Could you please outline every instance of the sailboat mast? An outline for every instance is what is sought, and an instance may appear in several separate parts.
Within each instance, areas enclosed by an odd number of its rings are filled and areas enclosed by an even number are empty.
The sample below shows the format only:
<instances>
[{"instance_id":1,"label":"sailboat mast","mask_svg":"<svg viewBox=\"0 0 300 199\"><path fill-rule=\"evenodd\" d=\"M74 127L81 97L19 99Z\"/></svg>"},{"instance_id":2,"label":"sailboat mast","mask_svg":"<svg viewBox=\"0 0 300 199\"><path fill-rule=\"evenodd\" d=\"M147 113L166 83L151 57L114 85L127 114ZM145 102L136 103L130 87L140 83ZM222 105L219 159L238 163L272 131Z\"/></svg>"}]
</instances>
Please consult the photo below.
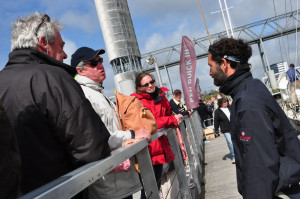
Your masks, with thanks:
<instances>
[{"instance_id":1,"label":"sailboat mast","mask_svg":"<svg viewBox=\"0 0 300 199\"><path fill-rule=\"evenodd\" d=\"M228 39L230 36L228 29L227 23L225 18L223 9L222 5L221 0L219 0L219 3L222 15L225 27Z\"/></svg>"},{"instance_id":2,"label":"sailboat mast","mask_svg":"<svg viewBox=\"0 0 300 199\"><path fill-rule=\"evenodd\" d=\"M230 15L228 9L227 2L228 1L224 0L225 8L227 15L228 19L231 32L232 37L234 38L235 37L234 34L232 25Z\"/></svg>"}]
</instances>

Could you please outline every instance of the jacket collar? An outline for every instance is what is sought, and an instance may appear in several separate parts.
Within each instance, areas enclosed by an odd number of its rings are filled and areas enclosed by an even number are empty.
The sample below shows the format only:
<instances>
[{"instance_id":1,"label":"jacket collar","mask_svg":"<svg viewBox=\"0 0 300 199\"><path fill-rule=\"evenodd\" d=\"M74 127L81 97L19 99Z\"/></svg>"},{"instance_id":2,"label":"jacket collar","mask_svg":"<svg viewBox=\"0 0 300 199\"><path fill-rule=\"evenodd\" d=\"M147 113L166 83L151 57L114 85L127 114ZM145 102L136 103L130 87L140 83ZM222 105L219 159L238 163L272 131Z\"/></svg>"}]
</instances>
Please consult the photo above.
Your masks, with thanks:
<instances>
[{"instance_id":1,"label":"jacket collar","mask_svg":"<svg viewBox=\"0 0 300 199\"><path fill-rule=\"evenodd\" d=\"M149 93L144 93L140 92L142 93L137 94L137 96L139 99L144 98L148 100L154 100L156 102L160 101L165 95L165 92L163 91L170 91L166 88L164 87L158 88L160 87L156 87L156 90L158 93L154 99Z\"/></svg>"},{"instance_id":2,"label":"jacket collar","mask_svg":"<svg viewBox=\"0 0 300 199\"><path fill-rule=\"evenodd\" d=\"M178 105L182 105L181 101L177 101L174 97L173 100L176 105L180 104Z\"/></svg>"},{"instance_id":3,"label":"jacket collar","mask_svg":"<svg viewBox=\"0 0 300 199\"><path fill-rule=\"evenodd\" d=\"M74 76L76 73L76 69L73 67L57 60L35 49L31 49L30 48L26 49L20 49L12 51L9 55L9 60L5 67L8 67L13 64L30 64L34 63L39 64L44 64L51 65L57 67L59 67L63 69L71 75Z\"/></svg>"},{"instance_id":4,"label":"jacket collar","mask_svg":"<svg viewBox=\"0 0 300 199\"><path fill-rule=\"evenodd\" d=\"M236 72L227 78L225 80L222 85L219 89L220 92L233 97L237 93L238 89L237 89L241 83L246 81L249 79L253 79L252 74L250 71L250 67L245 65L246 66L237 69Z\"/></svg>"},{"instance_id":5,"label":"jacket collar","mask_svg":"<svg viewBox=\"0 0 300 199\"><path fill-rule=\"evenodd\" d=\"M81 85L87 86L88 87L94 90L101 91L102 91L103 87L102 88L102 84L99 83L92 80L91 79L81 75L77 74L75 77L75 80Z\"/></svg>"}]
</instances>

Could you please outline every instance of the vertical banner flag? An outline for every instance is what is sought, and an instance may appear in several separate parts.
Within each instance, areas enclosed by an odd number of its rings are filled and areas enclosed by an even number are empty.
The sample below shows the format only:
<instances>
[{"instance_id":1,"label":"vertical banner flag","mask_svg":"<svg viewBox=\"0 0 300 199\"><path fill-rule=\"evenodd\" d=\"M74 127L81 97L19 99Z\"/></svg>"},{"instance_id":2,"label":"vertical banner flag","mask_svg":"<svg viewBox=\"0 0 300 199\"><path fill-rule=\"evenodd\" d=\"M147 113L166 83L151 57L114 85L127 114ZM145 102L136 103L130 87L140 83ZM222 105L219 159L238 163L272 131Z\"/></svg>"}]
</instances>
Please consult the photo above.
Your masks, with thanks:
<instances>
[{"instance_id":1,"label":"vertical banner flag","mask_svg":"<svg viewBox=\"0 0 300 199\"><path fill-rule=\"evenodd\" d=\"M199 99L201 99L201 94L200 81L198 77L196 79L195 88Z\"/></svg>"},{"instance_id":2,"label":"vertical banner flag","mask_svg":"<svg viewBox=\"0 0 300 199\"><path fill-rule=\"evenodd\" d=\"M180 62L180 77L181 79L184 96L185 101L187 108L187 109L191 109L195 108L199 106L199 98L196 92L194 81L195 72L196 66L196 56L193 43L192 42L187 36L183 36L182 39L181 47Z\"/></svg>"}]
</instances>

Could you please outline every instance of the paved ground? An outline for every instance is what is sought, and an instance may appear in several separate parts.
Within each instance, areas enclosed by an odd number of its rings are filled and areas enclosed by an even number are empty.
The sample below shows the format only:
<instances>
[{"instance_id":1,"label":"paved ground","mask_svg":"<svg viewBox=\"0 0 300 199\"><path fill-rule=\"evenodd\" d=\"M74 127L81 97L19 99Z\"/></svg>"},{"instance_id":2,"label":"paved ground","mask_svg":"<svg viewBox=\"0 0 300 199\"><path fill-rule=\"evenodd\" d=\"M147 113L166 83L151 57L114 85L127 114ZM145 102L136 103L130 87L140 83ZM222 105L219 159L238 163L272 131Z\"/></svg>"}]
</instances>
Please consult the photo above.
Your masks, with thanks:
<instances>
[{"instance_id":1,"label":"paved ground","mask_svg":"<svg viewBox=\"0 0 300 199\"><path fill-rule=\"evenodd\" d=\"M229 150L224 136L222 135L209 143L205 143L205 177L206 181L205 188L205 199L242 199L242 196L238 193L237 189L236 178L236 172L235 165L231 162Z\"/></svg>"}]
</instances>

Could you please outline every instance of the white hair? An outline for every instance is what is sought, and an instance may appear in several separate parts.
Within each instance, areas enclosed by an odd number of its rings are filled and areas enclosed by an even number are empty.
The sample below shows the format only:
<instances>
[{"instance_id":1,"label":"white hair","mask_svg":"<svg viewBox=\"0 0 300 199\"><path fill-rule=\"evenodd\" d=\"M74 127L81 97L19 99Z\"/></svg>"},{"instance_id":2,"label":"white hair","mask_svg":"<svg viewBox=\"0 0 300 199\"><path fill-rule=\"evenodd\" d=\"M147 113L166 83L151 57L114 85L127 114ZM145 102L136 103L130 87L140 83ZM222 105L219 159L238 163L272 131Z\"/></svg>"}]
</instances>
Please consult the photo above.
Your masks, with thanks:
<instances>
[{"instance_id":1,"label":"white hair","mask_svg":"<svg viewBox=\"0 0 300 199\"><path fill-rule=\"evenodd\" d=\"M43 19L44 15L38 12L34 12L36 13L30 15L27 17L21 17L16 20L13 24L11 28L12 31L11 48L12 51L17 49L32 48L37 48L38 44L39 44L38 39L38 38L42 36L46 36L48 40L48 43L53 43L56 35L56 33L55 29L59 30L60 32L63 28L64 27L55 20L50 20L50 22L47 21Z\"/></svg>"},{"instance_id":2,"label":"white hair","mask_svg":"<svg viewBox=\"0 0 300 199\"><path fill-rule=\"evenodd\" d=\"M79 69L84 70L85 69L85 65L87 65L82 61L80 61L76 67L77 68L81 68Z\"/></svg>"}]
</instances>

